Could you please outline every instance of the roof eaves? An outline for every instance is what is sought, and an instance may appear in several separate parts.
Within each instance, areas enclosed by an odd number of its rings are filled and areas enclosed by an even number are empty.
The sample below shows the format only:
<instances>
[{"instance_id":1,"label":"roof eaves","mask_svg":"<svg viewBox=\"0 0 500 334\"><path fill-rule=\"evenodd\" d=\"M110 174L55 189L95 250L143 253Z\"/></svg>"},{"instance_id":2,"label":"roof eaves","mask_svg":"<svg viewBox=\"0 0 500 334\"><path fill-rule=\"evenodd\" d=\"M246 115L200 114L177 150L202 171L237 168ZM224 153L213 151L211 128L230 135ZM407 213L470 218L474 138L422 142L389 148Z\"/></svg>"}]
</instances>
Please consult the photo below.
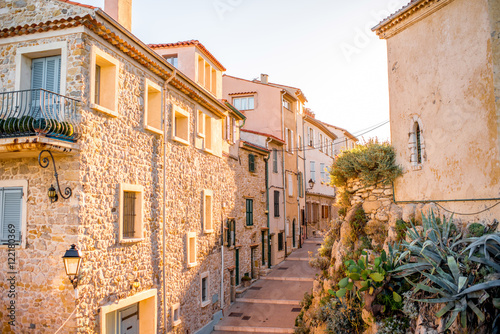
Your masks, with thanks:
<instances>
[{"instance_id":1,"label":"roof eaves","mask_svg":"<svg viewBox=\"0 0 500 334\"><path fill-rule=\"evenodd\" d=\"M264 154L269 154L270 152L270 150L266 148L259 145L258 145L245 141L242 140L241 142L243 146L254 150L260 152Z\"/></svg>"},{"instance_id":2,"label":"roof eaves","mask_svg":"<svg viewBox=\"0 0 500 334\"><path fill-rule=\"evenodd\" d=\"M246 118L247 117L243 114L230 103L226 100L224 100L225 105L231 110L238 116L239 116L240 120L245 120Z\"/></svg>"}]
</instances>

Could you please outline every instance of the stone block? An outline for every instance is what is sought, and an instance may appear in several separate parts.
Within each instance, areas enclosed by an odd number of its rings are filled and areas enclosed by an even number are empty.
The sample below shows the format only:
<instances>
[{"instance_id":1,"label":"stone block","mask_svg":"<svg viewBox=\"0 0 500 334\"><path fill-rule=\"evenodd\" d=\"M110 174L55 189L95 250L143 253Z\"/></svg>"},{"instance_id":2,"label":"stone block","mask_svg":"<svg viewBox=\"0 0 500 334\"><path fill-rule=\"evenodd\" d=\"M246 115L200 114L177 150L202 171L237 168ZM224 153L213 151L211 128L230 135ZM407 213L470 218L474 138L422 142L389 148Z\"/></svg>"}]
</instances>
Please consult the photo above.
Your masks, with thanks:
<instances>
[{"instance_id":1,"label":"stone block","mask_svg":"<svg viewBox=\"0 0 500 334\"><path fill-rule=\"evenodd\" d=\"M381 207L382 203L380 201L374 200L376 201L365 201L362 206L365 212L367 213L371 213L377 210Z\"/></svg>"},{"instance_id":2,"label":"stone block","mask_svg":"<svg viewBox=\"0 0 500 334\"><path fill-rule=\"evenodd\" d=\"M410 220L415 219L415 213L416 205L414 204L405 204L402 209L403 211L402 215L402 219L407 222L412 221Z\"/></svg>"}]
</instances>

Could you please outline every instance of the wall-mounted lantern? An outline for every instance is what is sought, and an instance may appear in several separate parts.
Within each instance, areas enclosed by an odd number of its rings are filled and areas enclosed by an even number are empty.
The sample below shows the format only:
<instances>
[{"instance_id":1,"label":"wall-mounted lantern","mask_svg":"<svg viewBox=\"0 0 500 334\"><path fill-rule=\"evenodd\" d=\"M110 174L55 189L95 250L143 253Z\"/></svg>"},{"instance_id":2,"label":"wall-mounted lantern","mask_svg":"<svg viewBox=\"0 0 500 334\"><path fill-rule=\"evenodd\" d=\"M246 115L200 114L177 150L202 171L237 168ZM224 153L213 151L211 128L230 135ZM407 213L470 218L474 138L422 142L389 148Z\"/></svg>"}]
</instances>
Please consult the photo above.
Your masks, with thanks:
<instances>
[{"instance_id":1,"label":"wall-mounted lantern","mask_svg":"<svg viewBox=\"0 0 500 334\"><path fill-rule=\"evenodd\" d=\"M51 202L52 203L56 202L59 197L57 193L58 191L60 195L63 199L68 199L72 194L72 188L66 187L64 191L64 196L61 192L59 183L58 176L54 158L52 154L49 150L42 150L39 155L38 159L39 165L43 168L47 168L50 162L48 157L44 157L42 160L42 153L47 152L50 156L51 160L54 167L54 176L56 180L57 190L52 184L48 190L48 196Z\"/></svg>"},{"instance_id":2,"label":"wall-mounted lantern","mask_svg":"<svg viewBox=\"0 0 500 334\"><path fill-rule=\"evenodd\" d=\"M78 283L78 276L82 259L80 250L76 249L76 245L72 244L70 249L67 250L64 255L63 258L65 269L70 281L76 290Z\"/></svg>"},{"instance_id":3,"label":"wall-mounted lantern","mask_svg":"<svg viewBox=\"0 0 500 334\"><path fill-rule=\"evenodd\" d=\"M312 189L314 187L315 183L315 182L312 178L308 181L309 187L309 189Z\"/></svg>"}]
</instances>

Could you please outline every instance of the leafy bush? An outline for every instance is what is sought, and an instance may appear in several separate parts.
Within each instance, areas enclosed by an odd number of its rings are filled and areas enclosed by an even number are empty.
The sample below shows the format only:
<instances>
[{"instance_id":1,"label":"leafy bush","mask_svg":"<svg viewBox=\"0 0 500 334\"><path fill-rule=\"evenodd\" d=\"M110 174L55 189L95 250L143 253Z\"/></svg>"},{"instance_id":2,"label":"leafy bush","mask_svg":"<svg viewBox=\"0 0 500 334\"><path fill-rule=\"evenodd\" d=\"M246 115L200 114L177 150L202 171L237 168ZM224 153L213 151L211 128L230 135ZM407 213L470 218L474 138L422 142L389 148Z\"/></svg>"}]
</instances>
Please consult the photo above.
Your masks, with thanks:
<instances>
[{"instance_id":1,"label":"leafy bush","mask_svg":"<svg viewBox=\"0 0 500 334\"><path fill-rule=\"evenodd\" d=\"M401 242L406 239L406 234L407 228L408 230L407 224L404 220L400 219L399 218L396 222L395 231L396 229L396 242Z\"/></svg>"},{"instance_id":2,"label":"leafy bush","mask_svg":"<svg viewBox=\"0 0 500 334\"><path fill-rule=\"evenodd\" d=\"M485 226L481 224L477 223L472 223L468 228L468 237L480 237L484 235L485 233Z\"/></svg>"},{"instance_id":3,"label":"leafy bush","mask_svg":"<svg viewBox=\"0 0 500 334\"><path fill-rule=\"evenodd\" d=\"M358 145L353 149L343 152L337 156L332 166L331 172L332 182L335 186L342 187L346 186L348 180L358 178L366 185L372 185L380 181L384 181L384 183L389 183L402 173L401 167L397 166L395 160L396 155L392 146L388 143L379 143L375 140L372 140L363 145Z\"/></svg>"}]
</instances>

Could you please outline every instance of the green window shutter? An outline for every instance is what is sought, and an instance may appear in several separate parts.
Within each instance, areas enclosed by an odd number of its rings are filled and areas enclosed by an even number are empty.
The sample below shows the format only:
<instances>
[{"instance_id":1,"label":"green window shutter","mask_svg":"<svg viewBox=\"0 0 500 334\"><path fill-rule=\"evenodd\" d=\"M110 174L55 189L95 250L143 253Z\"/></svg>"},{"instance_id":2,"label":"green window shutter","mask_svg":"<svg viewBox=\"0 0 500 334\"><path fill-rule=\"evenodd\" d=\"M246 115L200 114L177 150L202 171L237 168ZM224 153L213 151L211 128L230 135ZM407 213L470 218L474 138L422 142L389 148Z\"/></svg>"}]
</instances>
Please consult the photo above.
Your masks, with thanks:
<instances>
[{"instance_id":1,"label":"green window shutter","mask_svg":"<svg viewBox=\"0 0 500 334\"><path fill-rule=\"evenodd\" d=\"M278 173L278 157L277 153L278 153L276 148L273 148L273 171L274 173Z\"/></svg>"},{"instance_id":2,"label":"green window shutter","mask_svg":"<svg viewBox=\"0 0 500 334\"><path fill-rule=\"evenodd\" d=\"M249 167L249 171L251 172L255 172L255 156L253 154L249 154L248 157Z\"/></svg>"},{"instance_id":3,"label":"green window shutter","mask_svg":"<svg viewBox=\"0 0 500 334\"><path fill-rule=\"evenodd\" d=\"M2 244L7 244L10 234L9 229L15 229L15 238L16 244L19 244L21 240L21 232L22 202L23 188L0 188L0 224L2 227L2 236L1 238Z\"/></svg>"},{"instance_id":4,"label":"green window shutter","mask_svg":"<svg viewBox=\"0 0 500 334\"><path fill-rule=\"evenodd\" d=\"M246 199L246 225L248 226L252 226L253 224L253 200L251 199Z\"/></svg>"}]
</instances>

